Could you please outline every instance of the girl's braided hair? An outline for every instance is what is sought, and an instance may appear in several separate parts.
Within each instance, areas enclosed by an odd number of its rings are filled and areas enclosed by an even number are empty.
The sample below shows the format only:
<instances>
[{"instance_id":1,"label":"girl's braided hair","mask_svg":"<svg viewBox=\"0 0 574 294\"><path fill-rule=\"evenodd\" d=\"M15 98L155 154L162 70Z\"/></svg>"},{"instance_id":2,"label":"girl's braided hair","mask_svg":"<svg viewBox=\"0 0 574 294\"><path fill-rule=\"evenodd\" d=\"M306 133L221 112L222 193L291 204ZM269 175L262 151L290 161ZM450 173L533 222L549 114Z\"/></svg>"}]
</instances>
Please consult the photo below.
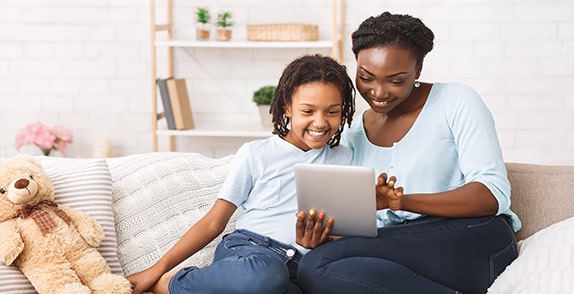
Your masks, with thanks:
<instances>
[{"instance_id":1,"label":"girl's braided hair","mask_svg":"<svg viewBox=\"0 0 574 294\"><path fill-rule=\"evenodd\" d=\"M426 54L432 50L433 46L434 34L420 19L409 15L393 14L389 12L385 12L380 15L366 19L352 35L352 49L356 57L361 50L376 47L381 47L393 45L410 50L417 61L417 64L421 64Z\"/></svg>"},{"instance_id":2,"label":"girl's braided hair","mask_svg":"<svg viewBox=\"0 0 574 294\"><path fill-rule=\"evenodd\" d=\"M274 129L273 133L277 134L281 137L285 137L289 131L288 126L291 119L285 115L285 107L291 107L292 96L296 88L301 85L314 82L327 83L332 83L340 89L342 98L341 126L327 143L332 147L339 145L341 133L346 122L350 126L353 116L355 108L354 101L355 92L352 81L347 74L345 66L340 64L332 58L317 54L315 55L306 55L298 58L287 65L283 72L276 89L274 95L270 108Z\"/></svg>"}]
</instances>

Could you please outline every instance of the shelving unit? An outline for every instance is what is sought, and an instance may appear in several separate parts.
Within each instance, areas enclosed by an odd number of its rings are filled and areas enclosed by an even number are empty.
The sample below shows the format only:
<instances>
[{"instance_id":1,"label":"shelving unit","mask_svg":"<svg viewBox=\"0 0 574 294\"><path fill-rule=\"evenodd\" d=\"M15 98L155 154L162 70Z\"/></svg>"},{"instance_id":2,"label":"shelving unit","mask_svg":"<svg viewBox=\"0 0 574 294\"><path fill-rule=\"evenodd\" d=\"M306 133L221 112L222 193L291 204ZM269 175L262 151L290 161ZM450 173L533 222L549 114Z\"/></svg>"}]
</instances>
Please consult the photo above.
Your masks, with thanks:
<instances>
[{"instance_id":1,"label":"shelving unit","mask_svg":"<svg viewBox=\"0 0 574 294\"><path fill-rule=\"evenodd\" d=\"M155 5L155 0L150 0L151 28L151 60L152 108L153 150L158 152L158 136L169 136L169 151L175 151L175 136L215 137L256 137L263 138L271 135L271 129L265 128L257 122L246 124L224 124L196 125L196 128L188 130L176 130L158 129L158 121L163 117L163 113L158 113L157 105L158 101L156 86L157 72L157 47L168 47L168 76L174 76L174 61L173 48L227 48L231 49L244 48L314 48L331 49L333 58L342 63L342 52L344 0L333 0L333 24L332 41L284 42L232 41L201 41L173 39L172 30L173 26L172 11L172 0L167 0L167 24L156 24ZM156 40L156 34L161 31L167 31L167 40Z\"/></svg>"}]
</instances>

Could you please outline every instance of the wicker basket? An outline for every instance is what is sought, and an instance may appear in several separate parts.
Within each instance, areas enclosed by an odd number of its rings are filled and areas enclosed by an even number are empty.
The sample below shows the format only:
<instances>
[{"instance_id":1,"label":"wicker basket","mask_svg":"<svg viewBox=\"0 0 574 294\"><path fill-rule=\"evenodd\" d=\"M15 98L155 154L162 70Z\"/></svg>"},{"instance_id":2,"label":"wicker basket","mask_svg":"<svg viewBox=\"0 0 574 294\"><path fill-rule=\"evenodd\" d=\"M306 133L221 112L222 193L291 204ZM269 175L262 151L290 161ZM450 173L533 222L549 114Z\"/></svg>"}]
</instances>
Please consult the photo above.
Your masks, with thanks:
<instances>
[{"instance_id":1,"label":"wicker basket","mask_svg":"<svg viewBox=\"0 0 574 294\"><path fill-rule=\"evenodd\" d=\"M247 25L247 39L250 41L314 41L318 40L318 25L300 24L266 24L262 25Z\"/></svg>"}]
</instances>

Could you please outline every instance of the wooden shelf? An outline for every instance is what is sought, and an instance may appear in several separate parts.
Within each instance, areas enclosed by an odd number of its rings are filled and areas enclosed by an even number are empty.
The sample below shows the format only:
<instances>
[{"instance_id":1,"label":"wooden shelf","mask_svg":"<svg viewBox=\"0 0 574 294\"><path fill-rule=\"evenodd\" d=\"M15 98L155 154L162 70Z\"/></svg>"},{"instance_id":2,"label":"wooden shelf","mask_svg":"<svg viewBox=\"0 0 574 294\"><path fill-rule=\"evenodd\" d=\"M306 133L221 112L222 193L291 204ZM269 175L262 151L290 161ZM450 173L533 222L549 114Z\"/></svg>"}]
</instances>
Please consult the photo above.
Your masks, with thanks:
<instances>
[{"instance_id":1,"label":"wooden shelf","mask_svg":"<svg viewBox=\"0 0 574 294\"><path fill-rule=\"evenodd\" d=\"M157 78L157 64L156 47L162 47L167 48L168 66L168 76L174 76L174 48L222 48L237 49L264 48L268 49L299 48L331 49L332 57L341 62L343 58L342 52L344 9L344 0L332 0L333 15L332 40L283 42L248 41L244 39L225 41L217 41L213 40L201 41L187 39L173 39L173 11L172 0L165 0L167 9L167 19L165 24L156 24L156 0L150 0L151 49L151 72L152 108L153 150L158 152L158 136L169 136L169 151L175 151L175 145L174 138L180 136L209 137L227 137L264 138L272 135L272 127L265 128L259 122L247 123L228 123L218 122L214 123L196 122L194 129L186 130L170 130L158 128L158 120L162 118L158 114L157 104L158 98L156 82ZM167 38L163 40L156 40L156 32L167 31Z\"/></svg>"},{"instance_id":2,"label":"wooden shelf","mask_svg":"<svg viewBox=\"0 0 574 294\"><path fill-rule=\"evenodd\" d=\"M320 48L331 49L333 46L333 42L329 41L318 41L296 42L269 42L247 41L204 41L182 40L163 40L154 42L155 46L162 47L182 47L205 48Z\"/></svg>"},{"instance_id":3,"label":"wooden shelf","mask_svg":"<svg viewBox=\"0 0 574 294\"><path fill-rule=\"evenodd\" d=\"M196 124L195 129L183 130L176 130L158 129L156 133L157 135L172 136L185 136L208 137L243 137L264 138L272 136L272 127L265 127L258 123L223 124L209 123L204 123L202 124Z\"/></svg>"}]
</instances>

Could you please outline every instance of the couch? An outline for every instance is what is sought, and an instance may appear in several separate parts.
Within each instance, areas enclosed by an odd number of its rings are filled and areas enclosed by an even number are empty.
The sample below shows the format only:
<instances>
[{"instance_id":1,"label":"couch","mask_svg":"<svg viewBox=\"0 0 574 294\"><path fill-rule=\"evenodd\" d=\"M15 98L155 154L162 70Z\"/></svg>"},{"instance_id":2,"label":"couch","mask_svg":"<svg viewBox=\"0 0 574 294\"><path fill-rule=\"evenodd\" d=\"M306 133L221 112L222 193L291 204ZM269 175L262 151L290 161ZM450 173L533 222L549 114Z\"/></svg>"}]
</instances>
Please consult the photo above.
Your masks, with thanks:
<instances>
[{"instance_id":1,"label":"couch","mask_svg":"<svg viewBox=\"0 0 574 294\"><path fill-rule=\"evenodd\" d=\"M53 180L56 190L56 201L87 212L99 221L107 235L99 249L108 261L113 272L128 275L149 267L171 248L183 233L209 210L226 175L232 155L221 158L210 158L197 153L166 152L141 154L107 159L75 159L44 157L37 157ZM549 166L515 163L507 163L508 174L512 189L512 208L523 221L523 229L516 234L519 244L519 257L499 276L490 289L488 293L574 293L574 186L574 166ZM19 294L36 293L16 268L0 266L0 294ZM210 263L220 236L205 248L181 264L203 266ZM232 218L225 232L232 232L239 210Z\"/></svg>"}]
</instances>

